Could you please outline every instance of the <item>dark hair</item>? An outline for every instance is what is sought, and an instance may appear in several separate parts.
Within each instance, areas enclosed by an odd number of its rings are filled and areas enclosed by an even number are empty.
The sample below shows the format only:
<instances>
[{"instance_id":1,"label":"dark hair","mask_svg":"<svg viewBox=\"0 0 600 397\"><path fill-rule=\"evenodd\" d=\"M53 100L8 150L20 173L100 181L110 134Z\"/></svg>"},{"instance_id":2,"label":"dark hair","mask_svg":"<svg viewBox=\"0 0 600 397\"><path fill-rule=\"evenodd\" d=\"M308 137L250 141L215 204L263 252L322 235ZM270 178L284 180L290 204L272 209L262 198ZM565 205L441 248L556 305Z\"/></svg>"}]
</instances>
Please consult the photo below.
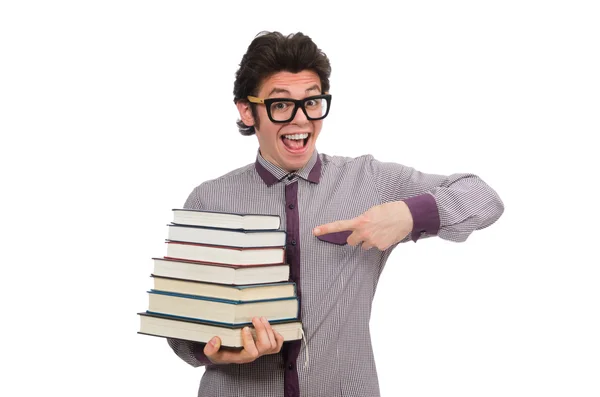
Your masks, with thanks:
<instances>
[{"instance_id":1,"label":"dark hair","mask_svg":"<svg viewBox=\"0 0 600 397\"><path fill-rule=\"evenodd\" d=\"M322 92L329 92L329 78L332 71L328 57L316 45L310 37L300 32L286 36L278 32L261 32L252 41L242 59L236 74L234 86L234 103L241 101L246 101L249 95L257 96L260 85L265 79L278 72L285 71L296 73L306 70L313 70L320 78ZM237 125L242 135L251 135L255 133L255 126L247 126L239 119ZM255 104L250 103L251 108L254 119L258 122Z\"/></svg>"}]
</instances>

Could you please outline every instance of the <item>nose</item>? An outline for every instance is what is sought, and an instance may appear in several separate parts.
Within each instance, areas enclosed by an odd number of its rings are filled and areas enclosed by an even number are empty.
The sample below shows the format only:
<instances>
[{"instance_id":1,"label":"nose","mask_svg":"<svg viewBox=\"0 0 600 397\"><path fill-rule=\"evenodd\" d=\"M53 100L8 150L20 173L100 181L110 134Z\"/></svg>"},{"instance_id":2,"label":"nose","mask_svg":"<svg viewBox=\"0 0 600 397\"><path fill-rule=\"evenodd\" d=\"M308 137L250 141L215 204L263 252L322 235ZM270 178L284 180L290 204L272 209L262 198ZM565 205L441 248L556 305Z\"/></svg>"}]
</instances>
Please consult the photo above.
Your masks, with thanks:
<instances>
[{"instance_id":1,"label":"nose","mask_svg":"<svg viewBox=\"0 0 600 397\"><path fill-rule=\"evenodd\" d=\"M306 116L302 108L300 107L299 106L294 117L292 120L292 123L298 125L304 125L308 123L309 121Z\"/></svg>"}]
</instances>

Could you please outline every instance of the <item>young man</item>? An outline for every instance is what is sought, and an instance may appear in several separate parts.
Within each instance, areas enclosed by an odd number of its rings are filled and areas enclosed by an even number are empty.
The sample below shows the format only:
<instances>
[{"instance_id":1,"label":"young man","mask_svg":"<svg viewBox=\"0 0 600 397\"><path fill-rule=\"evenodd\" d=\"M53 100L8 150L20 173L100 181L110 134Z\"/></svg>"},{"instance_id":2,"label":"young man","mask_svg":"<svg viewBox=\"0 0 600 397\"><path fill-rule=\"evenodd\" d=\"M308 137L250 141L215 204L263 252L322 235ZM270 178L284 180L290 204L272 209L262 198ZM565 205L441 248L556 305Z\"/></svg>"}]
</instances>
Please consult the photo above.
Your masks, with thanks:
<instances>
[{"instance_id":1,"label":"young man","mask_svg":"<svg viewBox=\"0 0 600 397\"><path fill-rule=\"evenodd\" d=\"M236 351L221 349L219 338L214 338L207 345L169 338L169 343L178 356L193 366L207 365L197 395L226 397L253 396L275 397L310 396L380 396L369 330L371 307L378 279L392 250L399 243L434 236L458 242L464 241L474 231L490 226L502 215L503 205L497 194L477 176L471 174L431 175L399 164L379 162L369 155L353 158L331 156L316 152L316 142L332 103L329 87L330 63L309 37L300 33L286 37L277 32L258 35L250 45L241 62L234 86L234 99L240 115L238 126L243 135L256 135L260 148L255 162L195 188L186 201L185 208L247 213L279 214L285 222L287 262L291 265L291 279L297 283L306 347L299 341L285 343L263 318L252 320L258 334L255 341L249 332L243 332L244 348ZM307 349L310 356L309 366L303 365L307 358Z\"/></svg>"}]
</instances>

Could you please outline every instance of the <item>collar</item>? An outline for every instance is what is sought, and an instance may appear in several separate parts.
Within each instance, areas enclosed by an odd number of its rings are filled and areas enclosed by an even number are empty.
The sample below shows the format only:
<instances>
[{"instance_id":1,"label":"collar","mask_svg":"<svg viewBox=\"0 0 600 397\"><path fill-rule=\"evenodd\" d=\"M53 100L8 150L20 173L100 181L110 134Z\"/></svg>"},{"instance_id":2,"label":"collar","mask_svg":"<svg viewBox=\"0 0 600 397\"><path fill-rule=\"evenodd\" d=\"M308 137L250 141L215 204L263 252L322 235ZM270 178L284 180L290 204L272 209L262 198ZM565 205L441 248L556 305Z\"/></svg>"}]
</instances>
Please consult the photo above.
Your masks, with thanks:
<instances>
[{"instance_id":1,"label":"collar","mask_svg":"<svg viewBox=\"0 0 600 397\"><path fill-rule=\"evenodd\" d=\"M259 175L267 186L270 186L283 179L290 174L288 171L284 170L264 159L259 150L258 151L257 158L255 164L255 168ZM312 183L319 183L321 172L321 161L320 157L315 149L311 157L305 166L301 169L293 173Z\"/></svg>"}]
</instances>

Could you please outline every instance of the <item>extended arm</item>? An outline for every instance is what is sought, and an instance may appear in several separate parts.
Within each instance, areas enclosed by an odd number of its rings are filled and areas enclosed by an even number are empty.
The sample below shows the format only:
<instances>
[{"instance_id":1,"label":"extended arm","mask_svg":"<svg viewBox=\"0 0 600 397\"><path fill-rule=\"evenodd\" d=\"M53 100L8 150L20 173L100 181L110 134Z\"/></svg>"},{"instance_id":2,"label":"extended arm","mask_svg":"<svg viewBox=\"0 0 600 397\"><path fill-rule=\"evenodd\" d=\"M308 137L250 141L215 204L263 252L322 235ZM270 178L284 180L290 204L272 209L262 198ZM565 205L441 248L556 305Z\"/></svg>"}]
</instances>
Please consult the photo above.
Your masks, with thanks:
<instances>
[{"instance_id":1,"label":"extended arm","mask_svg":"<svg viewBox=\"0 0 600 397\"><path fill-rule=\"evenodd\" d=\"M433 236L456 242L465 241L472 232L490 226L500 217L504 209L504 205L495 191L474 174L453 174L448 176L424 173L396 163L383 163L370 158L369 171L372 175L373 187L381 204L373 207L356 218L338 221L315 227L314 234L319 235L343 231L352 231L346 242L351 245L361 244L366 250L374 247L384 250L398 243Z\"/></svg>"}]
</instances>

